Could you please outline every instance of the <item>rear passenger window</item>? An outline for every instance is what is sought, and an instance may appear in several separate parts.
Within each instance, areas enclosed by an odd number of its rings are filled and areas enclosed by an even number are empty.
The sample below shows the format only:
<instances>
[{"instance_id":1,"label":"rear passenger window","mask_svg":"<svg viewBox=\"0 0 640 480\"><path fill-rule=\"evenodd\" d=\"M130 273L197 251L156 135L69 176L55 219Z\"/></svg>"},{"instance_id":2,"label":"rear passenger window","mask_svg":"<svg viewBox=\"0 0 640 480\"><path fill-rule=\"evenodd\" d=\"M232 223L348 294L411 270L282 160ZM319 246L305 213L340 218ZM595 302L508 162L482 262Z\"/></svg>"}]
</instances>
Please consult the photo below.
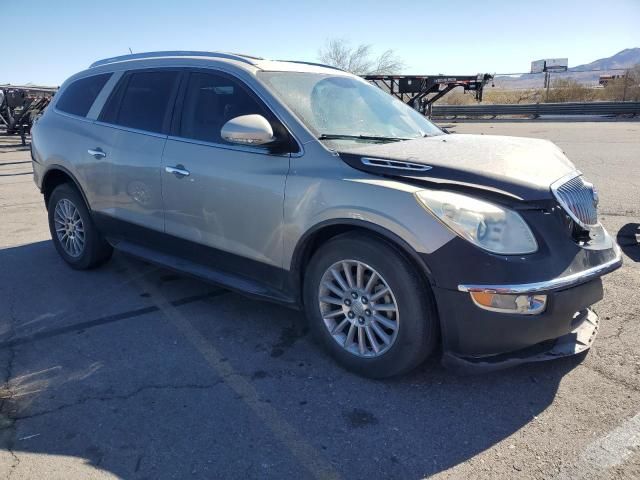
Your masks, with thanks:
<instances>
[{"instance_id":1,"label":"rear passenger window","mask_svg":"<svg viewBox=\"0 0 640 480\"><path fill-rule=\"evenodd\" d=\"M269 118L266 110L235 81L225 76L207 73L194 73L190 75L185 95L180 126L180 136L193 139L217 143L227 143L221 137L221 127L229 120L240 115L259 114Z\"/></svg>"},{"instance_id":2,"label":"rear passenger window","mask_svg":"<svg viewBox=\"0 0 640 480\"><path fill-rule=\"evenodd\" d=\"M121 85L115 89L104 108L100 120L106 122L137 129L153 132L162 132L165 122L170 111L170 104L176 89L179 72L174 71L134 72L123 78Z\"/></svg>"},{"instance_id":3,"label":"rear passenger window","mask_svg":"<svg viewBox=\"0 0 640 480\"><path fill-rule=\"evenodd\" d=\"M62 93L55 106L58 110L75 115L86 117L93 103L104 86L112 74L108 73L80 79L70 84Z\"/></svg>"}]
</instances>

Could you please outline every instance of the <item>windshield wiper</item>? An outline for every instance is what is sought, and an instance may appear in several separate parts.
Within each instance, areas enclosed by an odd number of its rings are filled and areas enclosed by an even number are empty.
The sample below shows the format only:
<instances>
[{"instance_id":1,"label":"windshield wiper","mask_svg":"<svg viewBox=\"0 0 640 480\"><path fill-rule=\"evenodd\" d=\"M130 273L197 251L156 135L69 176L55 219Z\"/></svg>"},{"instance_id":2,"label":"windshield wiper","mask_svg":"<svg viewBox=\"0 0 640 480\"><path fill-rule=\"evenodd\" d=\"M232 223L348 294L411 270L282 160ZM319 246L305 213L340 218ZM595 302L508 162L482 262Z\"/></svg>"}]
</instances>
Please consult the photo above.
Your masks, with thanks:
<instances>
[{"instance_id":1,"label":"windshield wiper","mask_svg":"<svg viewBox=\"0 0 640 480\"><path fill-rule=\"evenodd\" d=\"M390 142L396 142L400 141L411 140L411 138L395 137L380 136L364 135L357 135L335 134L322 134L317 138L320 140L352 139L359 140L385 141Z\"/></svg>"}]
</instances>

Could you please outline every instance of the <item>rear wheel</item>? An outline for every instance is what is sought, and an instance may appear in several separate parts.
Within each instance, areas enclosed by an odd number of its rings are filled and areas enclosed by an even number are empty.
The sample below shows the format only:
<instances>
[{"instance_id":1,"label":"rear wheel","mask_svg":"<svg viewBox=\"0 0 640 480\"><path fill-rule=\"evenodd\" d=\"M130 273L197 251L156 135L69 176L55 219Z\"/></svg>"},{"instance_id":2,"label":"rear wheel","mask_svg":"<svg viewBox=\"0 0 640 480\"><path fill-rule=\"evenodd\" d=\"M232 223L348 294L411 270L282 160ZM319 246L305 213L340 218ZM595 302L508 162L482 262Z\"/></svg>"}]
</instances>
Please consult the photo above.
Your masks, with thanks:
<instances>
[{"instance_id":1,"label":"rear wheel","mask_svg":"<svg viewBox=\"0 0 640 480\"><path fill-rule=\"evenodd\" d=\"M56 187L49 198L48 209L49 226L53 242L57 251L70 266L76 269L87 269L95 267L109 259L112 253L112 248L97 230L83 199L77 190L69 184L63 184Z\"/></svg>"},{"instance_id":2,"label":"rear wheel","mask_svg":"<svg viewBox=\"0 0 640 480\"><path fill-rule=\"evenodd\" d=\"M312 258L306 270L304 289L305 310L313 332L340 363L347 368L366 376L380 378L396 375L410 370L422 362L434 349L437 337L437 318L429 290L416 271L394 247L381 240L358 234L350 234L333 239L320 248Z\"/></svg>"}]
</instances>

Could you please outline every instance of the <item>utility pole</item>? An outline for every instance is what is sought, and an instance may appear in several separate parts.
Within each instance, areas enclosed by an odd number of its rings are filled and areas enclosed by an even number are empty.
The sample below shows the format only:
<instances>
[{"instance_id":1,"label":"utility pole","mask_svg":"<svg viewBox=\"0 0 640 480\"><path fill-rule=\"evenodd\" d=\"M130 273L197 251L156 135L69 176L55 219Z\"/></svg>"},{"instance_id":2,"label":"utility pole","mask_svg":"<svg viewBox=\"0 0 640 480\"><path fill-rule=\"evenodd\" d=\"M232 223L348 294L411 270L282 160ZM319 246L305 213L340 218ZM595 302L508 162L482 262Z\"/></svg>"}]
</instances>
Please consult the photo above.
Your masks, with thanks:
<instances>
[{"instance_id":1,"label":"utility pole","mask_svg":"<svg viewBox=\"0 0 640 480\"><path fill-rule=\"evenodd\" d=\"M624 78L623 97L622 102L626 101L627 86L628 80L629 71L628 68L625 72Z\"/></svg>"},{"instance_id":2,"label":"utility pole","mask_svg":"<svg viewBox=\"0 0 640 480\"><path fill-rule=\"evenodd\" d=\"M531 74L545 73L543 89L546 89L545 103L549 101L549 95L551 80L551 72L566 72L568 69L568 58L553 58L551 59L547 59L532 61L531 64Z\"/></svg>"},{"instance_id":3,"label":"utility pole","mask_svg":"<svg viewBox=\"0 0 640 480\"><path fill-rule=\"evenodd\" d=\"M550 84L551 76L551 72L547 71L546 73L545 71L546 92L546 96L545 103L548 103L549 93Z\"/></svg>"}]
</instances>

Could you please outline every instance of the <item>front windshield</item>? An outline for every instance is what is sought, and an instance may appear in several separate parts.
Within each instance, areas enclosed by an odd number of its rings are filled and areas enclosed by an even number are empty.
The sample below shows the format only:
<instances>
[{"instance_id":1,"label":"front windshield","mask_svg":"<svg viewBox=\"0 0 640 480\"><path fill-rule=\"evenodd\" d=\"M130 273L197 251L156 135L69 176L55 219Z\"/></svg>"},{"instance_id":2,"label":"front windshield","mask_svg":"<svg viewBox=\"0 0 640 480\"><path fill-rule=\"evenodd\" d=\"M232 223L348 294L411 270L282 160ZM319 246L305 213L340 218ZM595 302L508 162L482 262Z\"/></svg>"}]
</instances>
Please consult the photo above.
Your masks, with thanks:
<instances>
[{"instance_id":1,"label":"front windshield","mask_svg":"<svg viewBox=\"0 0 640 480\"><path fill-rule=\"evenodd\" d=\"M259 76L317 137L322 139L351 141L402 140L442 134L441 130L420 114L391 95L357 77L338 75L298 72L264 72L259 72Z\"/></svg>"}]
</instances>

